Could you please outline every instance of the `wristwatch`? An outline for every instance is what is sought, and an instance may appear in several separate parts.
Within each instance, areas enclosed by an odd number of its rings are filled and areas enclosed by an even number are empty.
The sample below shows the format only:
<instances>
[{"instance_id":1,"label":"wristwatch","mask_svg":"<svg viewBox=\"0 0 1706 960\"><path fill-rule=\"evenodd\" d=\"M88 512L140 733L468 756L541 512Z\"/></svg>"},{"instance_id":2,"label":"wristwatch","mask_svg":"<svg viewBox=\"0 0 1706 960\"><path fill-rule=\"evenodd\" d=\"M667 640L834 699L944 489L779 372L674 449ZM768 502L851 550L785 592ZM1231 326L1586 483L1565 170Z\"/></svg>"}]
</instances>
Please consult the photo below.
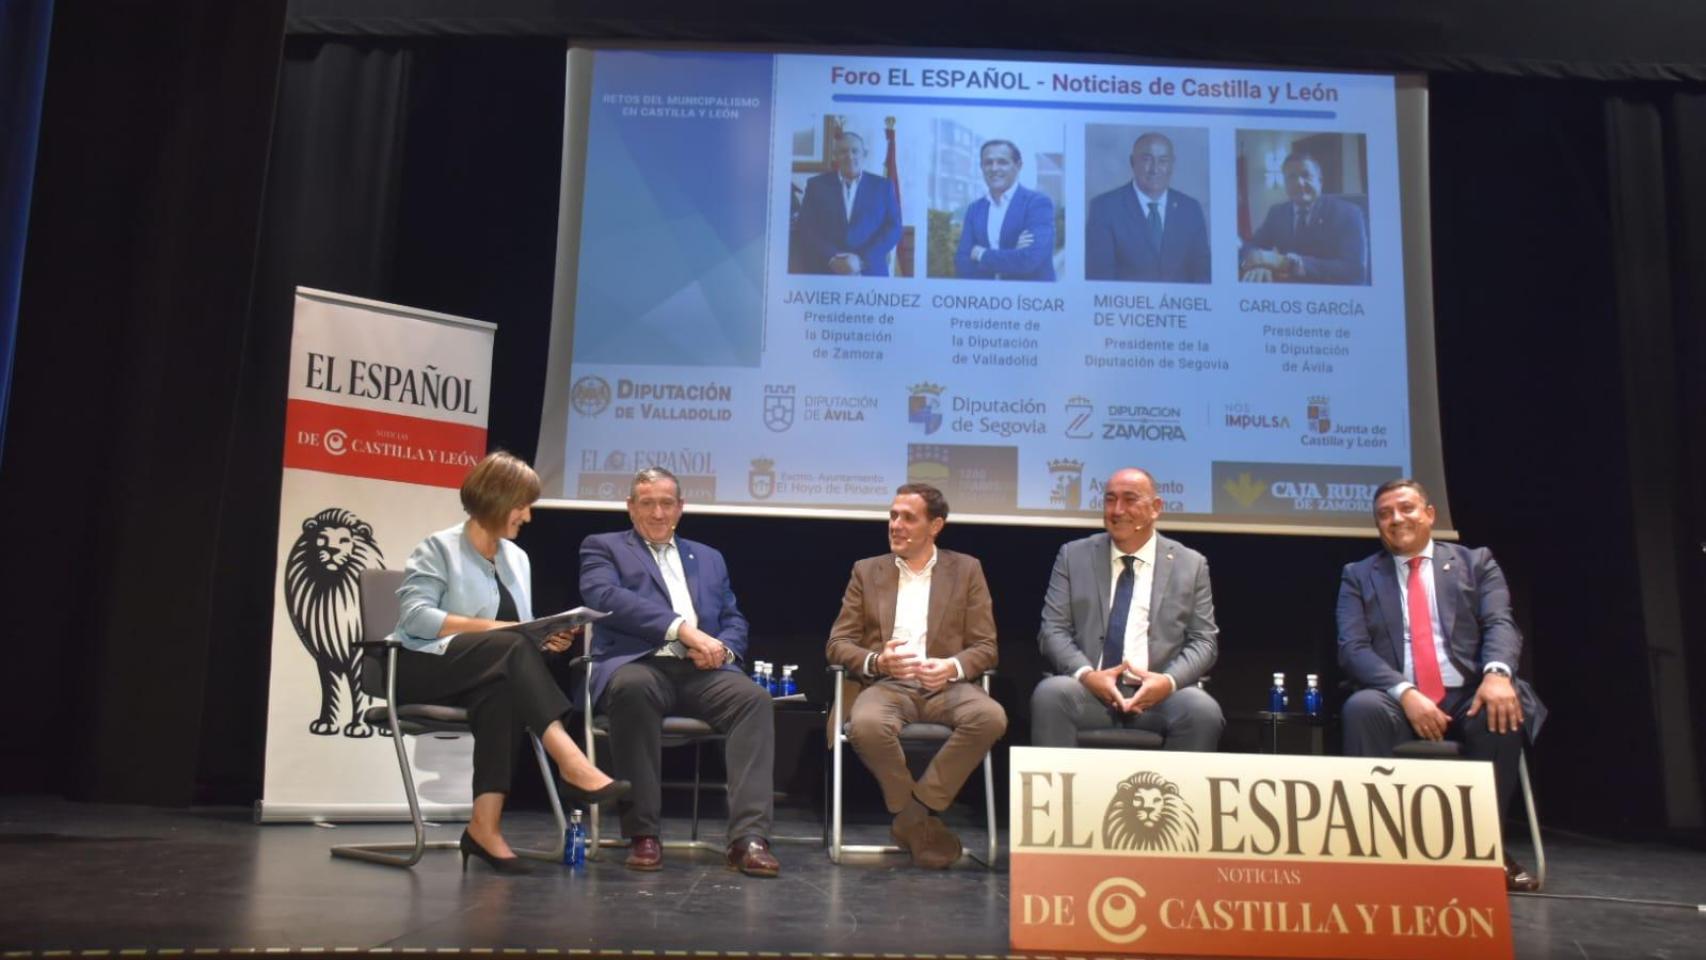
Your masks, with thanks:
<instances>
[{"instance_id":1,"label":"wristwatch","mask_svg":"<svg viewBox=\"0 0 1706 960\"><path fill-rule=\"evenodd\" d=\"M1483 674L1495 674L1504 677L1508 679L1512 677L1512 673L1506 666L1495 664L1484 668Z\"/></svg>"}]
</instances>

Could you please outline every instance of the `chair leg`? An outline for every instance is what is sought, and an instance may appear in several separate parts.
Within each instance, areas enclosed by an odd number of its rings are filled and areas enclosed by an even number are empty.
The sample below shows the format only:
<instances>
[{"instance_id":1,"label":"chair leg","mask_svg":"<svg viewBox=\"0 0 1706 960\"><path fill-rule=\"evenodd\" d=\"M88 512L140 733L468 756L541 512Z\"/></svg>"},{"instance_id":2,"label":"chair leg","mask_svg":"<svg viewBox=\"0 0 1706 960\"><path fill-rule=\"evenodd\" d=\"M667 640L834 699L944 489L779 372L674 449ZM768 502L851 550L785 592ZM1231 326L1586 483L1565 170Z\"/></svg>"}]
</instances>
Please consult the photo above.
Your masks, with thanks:
<instances>
[{"instance_id":1,"label":"chair leg","mask_svg":"<svg viewBox=\"0 0 1706 960\"><path fill-rule=\"evenodd\" d=\"M1535 877L1540 889L1544 888L1546 873L1546 862L1539 824L1534 800L1531 780L1526 761L1526 750L1519 754L1518 774L1526 811L1531 841L1535 856Z\"/></svg>"},{"instance_id":2,"label":"chair leg","mask_svg":"<svg viewBox=\"0 0 1706 960\"><path fill-rule=\"evenodd\" d=\"M562 861L566 845L567 819L564 813L555 783L555 778L548 757L538 737L530 733L530 738L556 824L554 846L541 849L512 848L519 857L557 862Z\"/></svg>"},{"instance_id":3,"label":"chair leg","mask_svg":"<svg viewBox=\"0 0 1706 960\"><path fill-rule=\"evenodd\" d=\"M833 732L832 767L833 789L831 795L832 810L829 840L829 856L832 862L837 864L841 862L843 815L843 759L845 735L843 731L843 702L840 682L837 677L833 714Z\"/></svg>"},{"instance_id":4,"label":"chair leg","mask_svg":"<svg viewBox=\"0 0 1706 960\"><path fill-rule=\"evenodd\" d=\"M418 863L427 849L457 849L457 841L427 841L424 819L421 812L401 729L394 708L396 702L395 683L397 653L394 648L387 651L386 690L387 718L415 834L413 843L336 844L330 849L333 856L408 868Z\"/></svg>"},{"instance_id":5,"label":"chair leg","mask_svg":"<svg viewBox=\"0 0 1706 960\"><path fill-rule=\"evenodd\" d=\"M987 869L994 870L998 853L998 836L991 752L986 752L983 763L987 832L987 848L985 865Z\"/></svg>"},{"instance_id":6,"label":"chair leg","mask_svg":"<svg viewBox=\"0 0 1706 960\"><path fill-rule=\"evenodd\" d=\"M700 794L702 779L702 754L703 742L696 739L693 743L694 765L694 778L691 804L692 808L690 836L690 841L697 846L699 840L700 814Z\"/></svg>"}]
</instances>

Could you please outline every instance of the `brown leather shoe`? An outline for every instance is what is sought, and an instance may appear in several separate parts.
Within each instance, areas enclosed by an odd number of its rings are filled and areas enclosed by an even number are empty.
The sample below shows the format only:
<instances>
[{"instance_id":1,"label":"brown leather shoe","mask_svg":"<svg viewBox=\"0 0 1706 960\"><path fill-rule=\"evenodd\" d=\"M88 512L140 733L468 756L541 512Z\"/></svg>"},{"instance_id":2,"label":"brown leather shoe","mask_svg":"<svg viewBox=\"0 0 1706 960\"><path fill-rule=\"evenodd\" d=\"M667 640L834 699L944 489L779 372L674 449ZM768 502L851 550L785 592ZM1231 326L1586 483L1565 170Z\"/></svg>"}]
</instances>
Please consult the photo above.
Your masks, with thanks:
<instances>
[{"instance_id":1,"label":"brown leather shoe","mask_svg":"<svg viewBox=\"0 0 1706 960\"><path fill-rule=\"evenodd\" d=\"M757 837L745 837L730 844L726 858L726 865L729 870L737 870L746 875L756 877L777 877L780 868L778 860L769 852L767 840Z\"/></svg>"},{"instance_id":2,"label":"brown leather shoe","mask_svg":"<svg viewBox=\"0 0 1706 960\"><path fill-rule=\"evenodd\" d=\"M912 831L908 848L914 865L925 869L946 869L958 860L964 851L960 840L938 817L930 816Z\"/></svg>"},{"instance_id":3,"label":"brown leather shoe","mask_svg":"<svg viewBox=\"0 0 1706 960\"><path fill-rule=\"evenodd\" d=\"M894 817L890 830L891 839L903 850L910 851L914 835L924 824L928 816L922 806L913 804Z\"/></svg>"},{"instance_id":4,"label":"brown leather shoe","mask_svg":"<svg viewBox=\"0 0 1706 960\"><path fill-rule=\"evenodd\" d=\"M1518 862L1507 854L1504 862L1507 892L1535 892L1539 890L1541 885L1538 879L1532 875Z\"/></svg>"},{"instance_id":5,"label":"brown leather shoe","mask_svg":"<svg viewBox=\"0 0 1706 960\"><path fill-rule=\"evenodd\" d=\"M659 840L656 836L636 836L631 839L630 850L624 864L627 868L640 871L656 871L662 868L662 850Z\"/></svg>"}]
</instances>

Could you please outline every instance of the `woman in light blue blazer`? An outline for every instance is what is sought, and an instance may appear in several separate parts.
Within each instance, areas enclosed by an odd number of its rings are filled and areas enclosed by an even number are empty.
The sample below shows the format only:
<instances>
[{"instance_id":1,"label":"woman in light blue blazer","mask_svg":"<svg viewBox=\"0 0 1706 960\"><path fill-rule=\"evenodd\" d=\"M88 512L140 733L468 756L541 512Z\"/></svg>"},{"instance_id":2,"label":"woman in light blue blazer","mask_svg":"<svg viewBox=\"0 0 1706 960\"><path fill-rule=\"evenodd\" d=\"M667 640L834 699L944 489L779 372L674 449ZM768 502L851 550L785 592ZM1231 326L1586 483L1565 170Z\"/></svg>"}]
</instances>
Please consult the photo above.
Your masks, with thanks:
<instances>
[{"instance_id":1,"label":"woman in light blue blazer","mask_svg":"<svg viewBox=\"0 0 1706 960\"><path fill-rule=\"evenodd\" d=\"M530 564L526 553L512 542L541 492L540 479L524 461L498 451L483 458L462 483L461 500L469 519L425 538L410 555L398 593L402 607L395 637L401 644L396 680L398 701L450 704L467 708L474 737L473 814L460 842L464 870L471 855L504 873L526 871L499 831L503 804L511 782L513 761L526 730L534 731L564 778L564 793L573 800L604 804L628 794L629 782L613 780L593 765L566 732L561 719L572 707L547 668L544 653L561 653L574 642L568 632L550 637L542 649L524 634L507 628L532 619Z\"/></svg>"}]
</instances>

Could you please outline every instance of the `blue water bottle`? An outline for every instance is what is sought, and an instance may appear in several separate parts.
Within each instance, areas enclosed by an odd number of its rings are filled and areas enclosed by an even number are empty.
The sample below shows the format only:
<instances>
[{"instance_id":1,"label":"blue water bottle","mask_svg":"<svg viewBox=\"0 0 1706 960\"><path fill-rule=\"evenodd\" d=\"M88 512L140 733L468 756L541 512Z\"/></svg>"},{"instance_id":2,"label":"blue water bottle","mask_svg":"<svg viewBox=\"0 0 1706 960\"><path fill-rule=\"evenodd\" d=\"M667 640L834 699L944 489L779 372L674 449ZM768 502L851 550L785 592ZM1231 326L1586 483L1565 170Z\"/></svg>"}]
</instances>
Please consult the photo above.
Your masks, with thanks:
<instances>
[{"instance_id":1,"label":"blue water bottle","mask_svg":"<svg viewBox=\"0 0 1706 960\"><path fill-rule=\"evenodd\" d=\"M775 664L768 664L767 679L767 684L769 692L772 697L778 697L782 695L783 679L777 674L777 668Z\"/></svg>"},{"instance_id":2,"label":"blue water bottle","mask_svg":"<svg viewBox=\"0 0 1706 960\"><path fill-rule=\"evenodd\" d=\"M1320 717L1322 708L1322 696L1318 684L1319 679L1317 674L1307 674L1306 679L1306 689L1304 703L1306 713L1312 717Z\"/></svg>"},{"instance_id":3,"label":"blue water bottle","mask_svg":"<svg viewBox=\"0 0 1706 960\"><path fill-rule=\"evenodd\" d=\"M785 697L797 695L798 691L797 681L795 676L798 665L788 665L784 667L781 695Z\"/></svg>"},{"instance_id":4,"label":"blue water bottle","mask_svg":"<svg viewBox=\"0 0 1706 960\"><path fill-rule=\"evenodd\" d=\"M755 660L751 676L754 682L762 687L767 687L767 682L764 676L765 662L761 660Z\"/></svg>"},{"instance_id":5,"label":"blue water bottle","mask_svg":"<svg viewBox=\"0 0 1706 960\"><path fill-rule=\"evenodd\" d=\"M1285 687L1285 675L1281 672L1274 672L1273 677L1273 685L1269 692L1269 713L1286 713L1288 706L1288 698Z\"/></svg>"},{"instance_id":6,"label":"blue water bottle","mask_svg":"<svg viewBox=\"0 0 1706 960\"><path fill-rule=\"evenodd\" d=\"M571 811L570 822L565 839L563 862L570 867L583 867L586 861L586 834L582 822L582 812L578 809Z\"/></svg>"}]
</instances>

